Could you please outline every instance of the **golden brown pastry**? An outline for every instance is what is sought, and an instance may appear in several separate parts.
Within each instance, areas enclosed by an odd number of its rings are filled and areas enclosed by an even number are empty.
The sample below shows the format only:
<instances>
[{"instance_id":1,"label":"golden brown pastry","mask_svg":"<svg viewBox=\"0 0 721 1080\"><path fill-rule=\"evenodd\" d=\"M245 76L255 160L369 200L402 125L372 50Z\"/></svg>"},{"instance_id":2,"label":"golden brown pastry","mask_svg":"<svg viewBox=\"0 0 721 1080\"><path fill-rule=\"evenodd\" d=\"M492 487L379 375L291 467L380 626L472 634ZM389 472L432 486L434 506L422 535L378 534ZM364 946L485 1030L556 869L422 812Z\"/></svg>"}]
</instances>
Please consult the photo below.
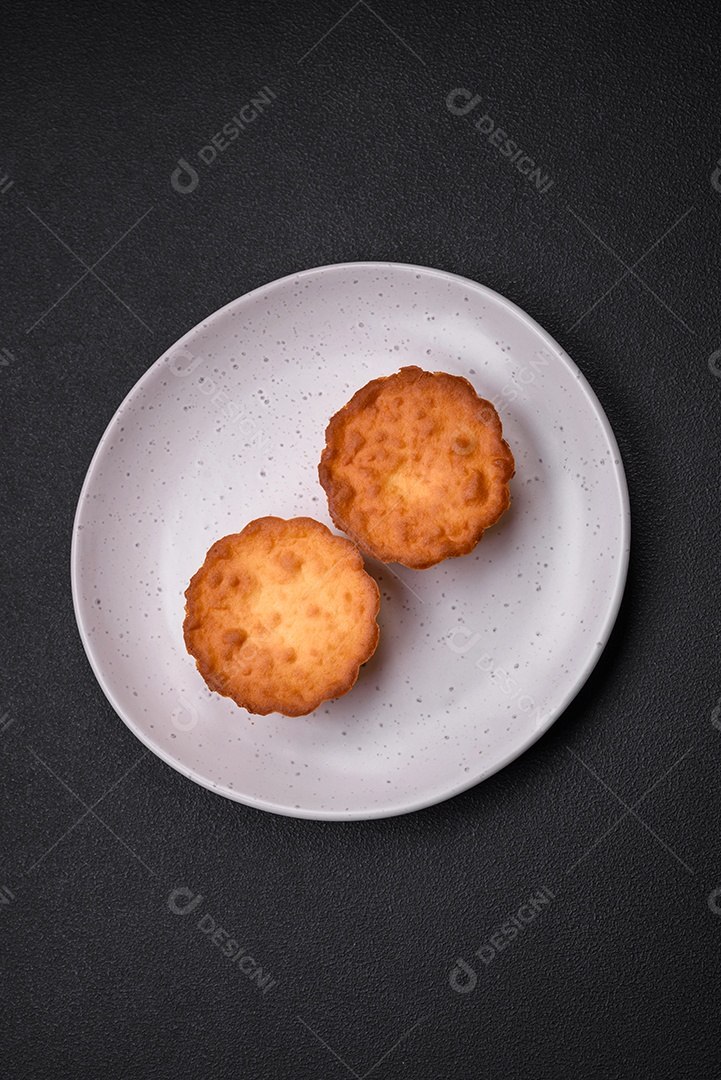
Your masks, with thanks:
<instances>
[{"instance_id":1,"label":"golden brown pastry","mask_svg":"<svg viewBox=\"0 0 721 1080\"><path fill-rule=\"evenodd\" d=\"M264 715L275 711L292 717L310 713L326 700L343 696L356 682L360 666L372 656L378 643L379 591L375 581L366 573L357 546L311 518L282 519L268 516L251 522L239 533L220 538L208 551L204 564L193 577L186 592L185 643L208 687L253 713Z\"/></svg>"},{"instance_id":2,"label":"golden brown pastry","mask_svg":"<svg viewBox=\"0 0 721 1080\"><path fill-rule=\"evenodd\" d=\"M334 523L356 541L362 550L385 563L396 562L415 569L426 569L446 558L468 554L511 503L508 484L515 471L513 454L502 437L501 421L493 405L480 397L467 379L442 372L432 373L411 365L390 376L375 379L359 390L329 422L318 472Z\"/></svg>"}]
</instances>

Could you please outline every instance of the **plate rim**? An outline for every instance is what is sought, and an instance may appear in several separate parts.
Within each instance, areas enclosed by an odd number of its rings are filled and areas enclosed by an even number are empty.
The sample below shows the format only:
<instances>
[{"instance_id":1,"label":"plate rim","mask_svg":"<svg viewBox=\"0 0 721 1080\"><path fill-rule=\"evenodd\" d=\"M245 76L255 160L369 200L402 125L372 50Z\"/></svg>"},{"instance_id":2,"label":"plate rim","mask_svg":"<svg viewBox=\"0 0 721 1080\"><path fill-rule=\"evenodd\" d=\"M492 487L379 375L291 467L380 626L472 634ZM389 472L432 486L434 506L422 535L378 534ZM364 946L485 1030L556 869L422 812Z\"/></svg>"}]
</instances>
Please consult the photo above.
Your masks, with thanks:
<instances>
[{"instance_id":1,"label":"plate rim","mask_svg":"<svg viewBox=\"0 0 721 1080\"><path fill-rule=\"evenodd\" d=\"M630 500L624 465L615 435L601 403L587 379L559 343L534 319L515 303L488 286L456 273L416 264L386 261L361 260L328 264L294 272L272 280L238 296L199 321L163 352L131 387L109 420L88 466L78 499L73 522L70 558L70 577L75 620L88 662L103 693L117 715L146 748L180 774L217 795L256 809L284 816L307 820L346 821L383 819L415 812L451 799L486 780L522 755L544 735L565 711L589 679L607 645L617 619L627 580L631 537ZM186 766L151 739L119 705L96 660L88 632L83 620L80 590L79 528L86 503L86 495L118 418L172 351L182 347L201 327L205 329L236 305L288 282L333 271L347 270L351 268L408 270L469 286L499 303L536 333L577 380L591 407L613 453L612 464L621 502L620 556L616 575L599 638L602 646L592 651L567 691L540 726L485 772L461 782L450 790L421 797L400 807L366 809L361 811L317 810L279 805L270 801L240 793L217 784Z\"/></svg>"}]
</instances>

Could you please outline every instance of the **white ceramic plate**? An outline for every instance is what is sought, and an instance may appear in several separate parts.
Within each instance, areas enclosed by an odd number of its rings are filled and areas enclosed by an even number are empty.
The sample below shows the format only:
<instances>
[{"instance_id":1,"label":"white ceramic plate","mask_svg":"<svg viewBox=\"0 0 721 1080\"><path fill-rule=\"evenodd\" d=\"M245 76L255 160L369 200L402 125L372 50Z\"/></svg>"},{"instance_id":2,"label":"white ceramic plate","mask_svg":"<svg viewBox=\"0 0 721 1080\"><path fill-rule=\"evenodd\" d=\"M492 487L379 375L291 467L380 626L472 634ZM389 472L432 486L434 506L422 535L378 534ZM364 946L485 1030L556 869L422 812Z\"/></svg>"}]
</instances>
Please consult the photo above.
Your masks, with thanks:
<instances>
[{"instance_id":1,"label":"white ceramic plate","mask_svg":"<svg viewBox=\"0 0 721 1080\"><path fill-rule=\"evenodd\" d=\"M73 537L72 586L79 631L95 674L116 712L147 747L186 776L226 797L276 813L319 819L375 818L413 811L455 795L514 760L550 726L586 681L610 635L626 577L630 530L628 494L617 445L601 406L583 376L556 343L519 308L484 286L445 272L403 264L351 263L313 269L276 281L234 301L190 331L150 368L122 403L99 444L80 496ZM302 718L254 717L207 690L183 644L184 589L213 541L261 515L312 516L332 525L316 473L327 420L360 386L407 363L462 375L497 406L516 462L511 507L471 555L419 572L366 560L381 589L380 645L350 694Z\"/></svg>"}]
</instances>

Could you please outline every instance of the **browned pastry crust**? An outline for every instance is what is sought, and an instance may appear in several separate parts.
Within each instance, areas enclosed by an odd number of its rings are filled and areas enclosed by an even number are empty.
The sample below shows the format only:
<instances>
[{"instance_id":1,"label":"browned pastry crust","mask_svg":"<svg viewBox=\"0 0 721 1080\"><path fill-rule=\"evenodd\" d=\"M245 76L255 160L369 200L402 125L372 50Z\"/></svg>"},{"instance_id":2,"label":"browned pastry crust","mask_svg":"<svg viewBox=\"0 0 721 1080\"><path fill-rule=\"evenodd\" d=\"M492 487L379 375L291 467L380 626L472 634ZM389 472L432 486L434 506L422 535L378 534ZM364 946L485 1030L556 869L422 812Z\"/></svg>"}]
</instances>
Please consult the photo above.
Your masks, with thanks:
<instances>
[{"instance_id":1,"label":"browned pastry crust","mask_svg":"<svg viewBox=\"0 0 721 1080\"><path fill-rule=\"evenodd\" d=\"M326 443L319 466L320 483L326 491L331 516L336 526L357 541L362 550L385 563L396 562L415 569L426 569L445 559L469 553L510 504L508 483L515 471L514 458L502 435L501 423L493 404L479 397L467 379L442 372L432 373L411 365L390 376L374 379L356 393L331 419L326 430Z\"/></svg>"},{"instance_id":2,"label":"browned pastry crust","mask_svg":"<svg viewBox=\"0 0 721 1080\"><path fill-rule=\"evenodd\" d=\"M186 591L185 643L208 687L256 715L278 712L290 717L308 714L325 701L348 693L358 678L359 667L374 654L380 633L376 620L380 602L377 583L365 572L361 555L353 542L335 535L323 524L310 518L283 519L267 516L251 522L239 533L226 536L214 543Z\"/></svg>"}]
</instances>

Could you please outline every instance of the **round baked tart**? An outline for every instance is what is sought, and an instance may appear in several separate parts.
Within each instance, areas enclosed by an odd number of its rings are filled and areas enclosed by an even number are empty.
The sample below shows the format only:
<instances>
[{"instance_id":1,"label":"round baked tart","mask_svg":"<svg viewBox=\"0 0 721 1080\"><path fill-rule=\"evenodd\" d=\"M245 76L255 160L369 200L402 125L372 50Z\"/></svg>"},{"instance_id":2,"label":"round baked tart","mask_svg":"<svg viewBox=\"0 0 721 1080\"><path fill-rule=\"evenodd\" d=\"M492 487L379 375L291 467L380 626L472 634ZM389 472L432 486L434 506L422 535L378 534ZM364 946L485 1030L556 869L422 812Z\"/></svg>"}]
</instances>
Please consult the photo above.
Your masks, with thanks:
<instances>
[{"instance_id":1,"label":"round baked tart","mask_svg":"<svg viewBox=\"0 0 721 1080\"><path fill-rule=\"evenodd\" d=\"M336 526L356 541L363 551L384 563L397 562L413 569L426 569L447 558L471 553L486 529L495 523L511 503L508 483L515 471L513 454L502 436L502 424L492 403L479 397L469 380L444 372L429 372L410 365L390 376L374 379L363 387L331 419L326 430L326 443L319 466L319 480L327 495L330 514Z\"/></svg>"},{"instance_id":2,"label":"round baked tart","mask_svg":"<svg viewBox=\"0 0 721 1080\"><path fill-rule=\"evenodd\" d=\"M311 518L262 517L251 522L240 532L220 539L210 549L186 591L185 643L208 687L254 714L280 713L291 717L311 713L323 702L346 694L357 680L360 666L374 654L380 634L376 620L380 602L378 584L365 572L362 557L355 543L333 534L325 525Z\"/></svg>"}]
</instances>

